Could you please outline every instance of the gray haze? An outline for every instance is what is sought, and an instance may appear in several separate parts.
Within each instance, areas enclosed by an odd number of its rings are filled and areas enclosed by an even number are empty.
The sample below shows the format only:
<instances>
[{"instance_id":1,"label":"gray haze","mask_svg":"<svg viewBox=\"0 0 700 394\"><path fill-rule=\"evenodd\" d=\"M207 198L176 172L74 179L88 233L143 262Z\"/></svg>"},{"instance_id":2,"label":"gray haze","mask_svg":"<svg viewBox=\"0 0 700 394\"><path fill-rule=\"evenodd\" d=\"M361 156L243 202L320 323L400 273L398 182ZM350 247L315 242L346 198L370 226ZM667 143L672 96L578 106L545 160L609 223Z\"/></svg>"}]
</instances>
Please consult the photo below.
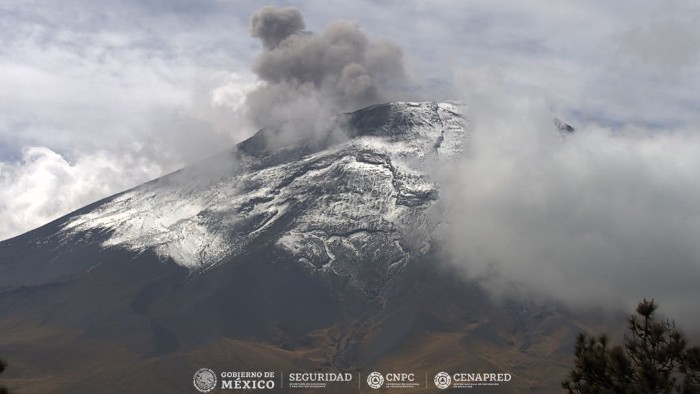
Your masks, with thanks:
<instances>
[{"instance_id":1,"label":"gray haze","mask_svg":"<svg viewBox=\"0 0 700 394\"><path fill-rule=\"evenodd\" d=\"M281 8L269 6L260 10L251 17L251 34L263 42L263 51L253 63L253 72L263 83L246 97L250 117L254 123L261 126L297 118L316 117L354 110L373 104L394 99L407 82L402 49L390 41L372 39L360 29L357 23L344 21L334 21L319 33L303 31L305 24L300 10L289 7Z\"/></svg>"},{"instance_id":2,"label":"gray haze","mask_svg":"<svg viewBox=\"0 0 700 394\"><path fill-rule=\"evenodd\" d=\"M592 124L579 124L575 133L563 135L552 126L552 114L542 98L506 91L499 75L488 69L464 71L460 84L470 104L467 113L473 128L465 158L435 169L442 201L446 204L446 219L439 236L447 247L450 261L469 279L476 280L496 295L525 293L562 301L575 308L604 308L629 311L643 298L655 298L669 315L694 328L700 328L697 312L697 301L700 297L700 204L700 136L697 126L663 131L648 130L632 127L612 129Z\"/></svg>"}]
</instances>

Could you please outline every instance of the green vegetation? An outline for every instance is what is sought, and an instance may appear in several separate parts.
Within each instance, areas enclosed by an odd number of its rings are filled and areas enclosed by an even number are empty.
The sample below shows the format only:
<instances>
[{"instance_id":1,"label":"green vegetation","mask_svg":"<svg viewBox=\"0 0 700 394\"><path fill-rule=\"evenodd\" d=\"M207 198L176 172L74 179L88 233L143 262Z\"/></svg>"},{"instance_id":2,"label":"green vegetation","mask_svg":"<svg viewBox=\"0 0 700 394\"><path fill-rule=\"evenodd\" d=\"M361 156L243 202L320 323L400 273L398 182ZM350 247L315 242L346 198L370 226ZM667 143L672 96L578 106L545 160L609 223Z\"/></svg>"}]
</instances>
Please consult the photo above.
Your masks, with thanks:
<instances>
[{"instance_id":1,"label":"green vegetation","mask_svg":"<svg viewBox=\"0 0 700 394\"><path fill-rule=\"evenodd\" d=\"M633 393L637 394L656 393L700 393L700 347L688 347L686 339L673 322L657 320L654 314L658 306L654 302L644 299L636 309L636 315L629 316L628 325L629 333L625 336L624 345L611 346L606 335L594 337L581 332L576 339L574 367L561 385L571 393Z\"/></svg>"},{"instance_id":2,"label":"green vegetation","mask_svg":"<svg viewBox=\"0 0 700 394\"><path fill-rule=\"evenodd\" d=\"M0 359L0 374L5 370L7 365L6 362L2 359ZM0 394L10 394L10 392L8 388L4 386L0 385Z\"/></svg>"}]
</instances>

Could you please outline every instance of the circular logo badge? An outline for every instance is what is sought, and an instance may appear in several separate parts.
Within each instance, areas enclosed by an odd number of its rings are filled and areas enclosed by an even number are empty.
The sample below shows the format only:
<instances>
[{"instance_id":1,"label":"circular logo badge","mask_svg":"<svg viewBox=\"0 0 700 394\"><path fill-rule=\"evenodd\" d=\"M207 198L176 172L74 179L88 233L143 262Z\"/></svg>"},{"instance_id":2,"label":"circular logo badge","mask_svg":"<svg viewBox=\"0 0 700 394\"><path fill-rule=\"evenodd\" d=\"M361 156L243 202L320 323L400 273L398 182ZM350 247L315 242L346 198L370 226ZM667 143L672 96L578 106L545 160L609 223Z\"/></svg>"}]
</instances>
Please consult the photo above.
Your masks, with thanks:
<instances>
[{"instance_id":1,"label":"circular logo badge","mask_svg":"<svg viewBox=\"0 0 700 394\"><path fill-rule=\"evenodd\" d=\"M450 386L451 382L451 378L449 374L445 372L440 372L434 377L434 382L437 388L442 389L446 389Z\"/></svg>"},{"instance_id":2,"label":"circular logo badge","mask_svg":"<svg viewBox=\"0 0 700 394\"><path fill-rule=\"evenodd\" d=\"M195 372L193 380L194 387L199 391L205 393L213 390L216 386L217 381L217 377L214 371L210 369L206 368L202 368Z\"/></svg>"},{"instance_id":3,"label":"circular logo badge","mask_svg":"<svg viewBox=\"0 0 700 394\"><path fill-rule=\"evenodd\" d=\"M375 371L375 372L370 373L367 378L367 382L370 387L374 389L378 389L383 386L384 380L384 379L381 373Z\"/></svg>"}]
</instances>

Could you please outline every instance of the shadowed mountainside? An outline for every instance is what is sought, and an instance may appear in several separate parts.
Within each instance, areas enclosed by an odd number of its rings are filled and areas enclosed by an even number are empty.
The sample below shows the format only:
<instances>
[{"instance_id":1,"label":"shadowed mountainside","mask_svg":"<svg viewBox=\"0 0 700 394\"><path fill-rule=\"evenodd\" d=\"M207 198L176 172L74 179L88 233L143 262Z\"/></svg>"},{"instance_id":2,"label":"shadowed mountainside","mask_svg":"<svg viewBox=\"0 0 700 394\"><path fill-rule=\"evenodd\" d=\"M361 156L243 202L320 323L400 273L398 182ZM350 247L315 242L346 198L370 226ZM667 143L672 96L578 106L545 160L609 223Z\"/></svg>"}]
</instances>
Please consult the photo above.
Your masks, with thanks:
<instances>
[{"instance_id":1,"label":"shadowed mountainside","mask_svg":"<svg viewBox=\"0 0 700 394\"><path fill-rule=\"evenodd\" d=\"M441 370L510 372L514 380L498 389L512 392L555 390L566 370L578 325L568 313L550 305L540 305L524 300L492 301L478 283L467 283L442 263L440 249L431 239L436 223L431 213L439 208L439 189L420 169L427 160L448 160L462 151L469 127L455 105L447 103L394 103L372 107L335 118L328 124L340 134L308 135L292 143L274 144L290 125L266 128L234 149L157 180L90 205L31 232L0 243L0 354L11 362L3 382L22 393L131 392L192 392L192 372L204 366L220 371L272 370L285 372L403 370L431 375ZM337 389L356 392L354 385Z\"/></svg>"}]
</instances>

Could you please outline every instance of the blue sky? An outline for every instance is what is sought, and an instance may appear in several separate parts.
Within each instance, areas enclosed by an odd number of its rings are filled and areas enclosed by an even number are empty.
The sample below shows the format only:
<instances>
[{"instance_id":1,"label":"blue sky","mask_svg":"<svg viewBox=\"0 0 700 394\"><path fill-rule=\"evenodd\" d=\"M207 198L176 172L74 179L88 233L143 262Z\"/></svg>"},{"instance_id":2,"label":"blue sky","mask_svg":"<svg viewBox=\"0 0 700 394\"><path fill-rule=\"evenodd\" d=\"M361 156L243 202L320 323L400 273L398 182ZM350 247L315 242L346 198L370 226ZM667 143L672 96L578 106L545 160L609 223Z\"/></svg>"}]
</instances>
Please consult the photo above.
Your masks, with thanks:
<instances>
[{"instance_id":1,"label":"blue sky","mask_svg":"<svg viewBox=\"0 0 700 394\"><path fill-rule=\"evenodd\" d=\"M320 31L334 20L354 20L369 36L391 40L402 48L413 90L421 97L438 99L471 97L473 82L486 75L497 80L503 90L542 101L550 113L580 127L591 124L620 129L627 127L658 130L695 129L700 98L700 36L696 28L700 7L694 1L530 1L324 1L268 2L221 0L170 0L128 1L61 0L55 1L12 1L0 3L0 218L0 239L16 235L98 199L153 178L210 155L249 136L254 130L243 113L245 95L259 83L250 68L262 48L249 34L249 17L264 5L293 5L303 13L308 31Z\"/></svg>"}]
</instances>

